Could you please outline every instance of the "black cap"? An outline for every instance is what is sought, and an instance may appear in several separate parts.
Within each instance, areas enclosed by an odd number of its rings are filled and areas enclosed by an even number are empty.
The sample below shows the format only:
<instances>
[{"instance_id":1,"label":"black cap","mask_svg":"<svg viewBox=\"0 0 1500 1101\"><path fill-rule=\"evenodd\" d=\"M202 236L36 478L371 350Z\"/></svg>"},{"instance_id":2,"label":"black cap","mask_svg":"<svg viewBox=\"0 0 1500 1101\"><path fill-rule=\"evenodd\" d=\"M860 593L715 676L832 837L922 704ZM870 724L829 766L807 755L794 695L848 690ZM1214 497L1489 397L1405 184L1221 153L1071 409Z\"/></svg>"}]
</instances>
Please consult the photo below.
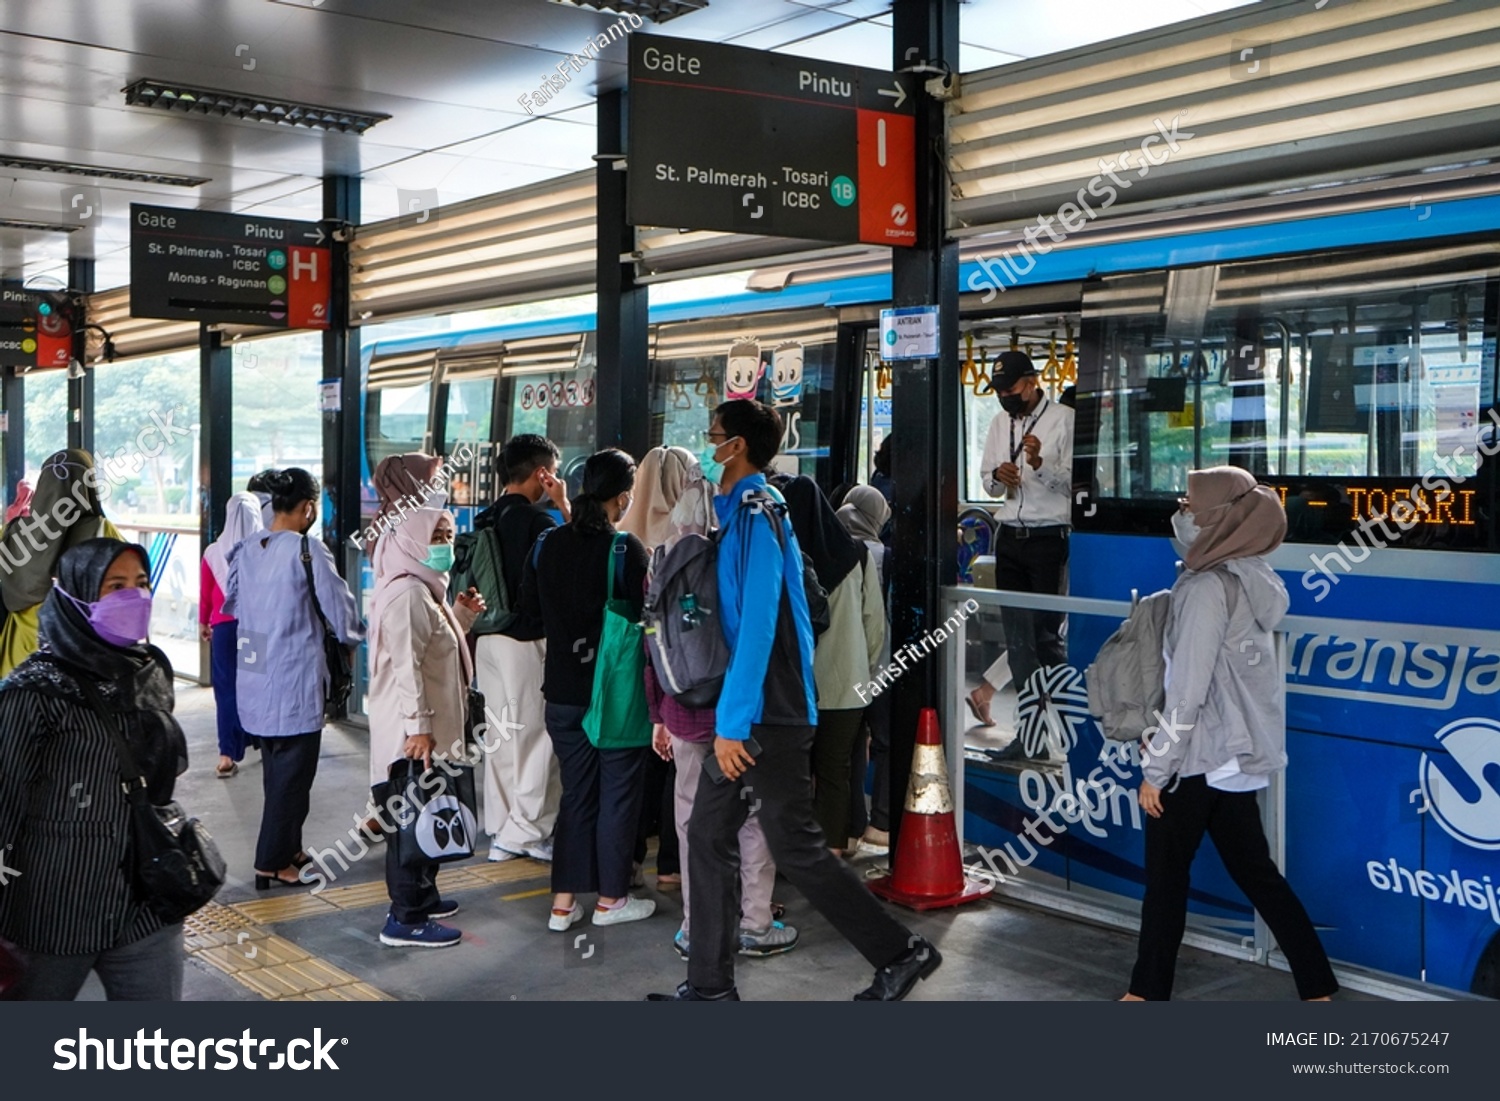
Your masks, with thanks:
<instances>
[{"instance_id":1,"label":"black cap","mask_svg":"<svg viewBox=\"0 0 1500 1101\"><path fill-rule=\"evenodd\" d=\"M1009 389L1015 385L1024 377L1039 373L1031 358L1023 352L1011 350L1003 352L997 357L995 370L990 379L990 392L998 394Z\"/></svg>"}]
</instances>

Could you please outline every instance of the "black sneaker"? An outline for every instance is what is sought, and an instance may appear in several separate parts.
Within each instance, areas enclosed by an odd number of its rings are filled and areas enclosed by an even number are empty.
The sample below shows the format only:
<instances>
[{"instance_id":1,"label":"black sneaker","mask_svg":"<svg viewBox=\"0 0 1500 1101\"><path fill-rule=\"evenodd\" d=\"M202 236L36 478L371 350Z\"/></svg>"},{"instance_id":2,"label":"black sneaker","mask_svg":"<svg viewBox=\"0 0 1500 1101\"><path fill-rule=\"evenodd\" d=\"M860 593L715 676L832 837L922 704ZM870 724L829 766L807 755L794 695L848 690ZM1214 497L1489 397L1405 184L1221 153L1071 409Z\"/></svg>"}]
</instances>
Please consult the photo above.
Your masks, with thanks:
<instances>
[{"instance_id":1,"label":"black sneaker","mask_svg":"<svg viewBox=\"0 0 1500 1101\"><path fill-rule=\"evenodd\" d=\"M936 971L943 960L937 949L923 938L914 938L913 947L894 962L876 971L871 986L853 996L853 1000L899 1001L904 999L919 980L924 980Z\"/></svg>"},{"instance_id":2,"label":"black sneaker","mask_svg":"<svg viewBox=\"0 0 1500 1101\"><path fill-rule=\"evenodd\" d=\"M668 994L656 993L648 994L645 999L649 1001L672 1001L676 1000L695 1001L740 1001L737 989L731 988L727 991L711 996L707 996L700 993L687 982L682 982L674 993Z\"/></svg>"}]
</instances>

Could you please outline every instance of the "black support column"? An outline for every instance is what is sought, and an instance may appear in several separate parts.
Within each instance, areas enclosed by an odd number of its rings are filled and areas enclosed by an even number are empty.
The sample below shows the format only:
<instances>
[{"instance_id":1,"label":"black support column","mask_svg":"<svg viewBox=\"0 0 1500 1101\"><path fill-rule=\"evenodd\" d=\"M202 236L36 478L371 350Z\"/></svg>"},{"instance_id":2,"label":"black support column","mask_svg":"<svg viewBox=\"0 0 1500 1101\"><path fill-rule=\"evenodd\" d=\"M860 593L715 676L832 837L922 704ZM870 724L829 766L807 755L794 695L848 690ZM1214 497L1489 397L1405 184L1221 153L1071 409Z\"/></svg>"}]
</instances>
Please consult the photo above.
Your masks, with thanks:
<instances>
[{"instance_id":1,"label":"black support column","mask_svg":"<svg viewBox=\"0 0 1500 1101\"><path fill-rule=\"evenodd\" d=\"M71 368L68 384L68 446L93 453L94 448L94 380L92 371L84 370L71 377ZM68 265L68 289L72 297L92 294L95 288L95 262L93 258L70 257ZM87 334L82 325L89 319L80 312L74 319L72 360L84 365L86 358Z\"/></svg>"},{"instance_id":2,"label":"black support column","mask_svg":"<svg viewBox=\"0 0 1500 1101\"><path fill-rule=\"evenodd\" d=\"M330 325L323 333L323 379L340 381L340 411L324 415L324 485L331 507L323 519L323 536L346 578L354 567L348 539L361 528L361 490L362 402L360 371L360 336L350 325L349 251L347 241L330 240L331 258ZM323 180L323 211L325 227L358 224L360 217L360 181L357 177L329 176Z\"/></svg>"},{"instance_id":3,"label":"black support column","mask_svg":"<svg viewBox=\"0 0 1500 1101\"><path fill-rule=\"evenodd\" d=\"M922 89L917 95L916 136L917 159L916 248L893 250L893 306L939 305L939 358L895 364L893 377L894 577L892 587L892 650L921 639L940 621L939 589L956 581L959 421L958 348L958 246L947 235L946 129L944 105ZM893 11L894 69L901 70L923 63L959 71L959 0L895 0ZM892 854L907 787L920 708L939 706L940 663L945 657L940 651L915 662L895 684L891 738Z\"/></svg>"},{"instance_id":4,"label":"black support column","mask_svg":"<svg viewBox=\"0 0 1500 1101\"><path fill-rule=\"evenodd\" d=\"M633 264L620 260L635 249L633 229L626 222L626 173L618 170L627 142L627 104L625 91L615 90L600 95L597 102L598 161L596 174L597 326L596 424L598 448L620 447L638 459L650 448L650 425L648 288L635 284Z\"/></svg>"},{"instance_id":5,"label":"black support column","mask_svg":"<svg viewBox=\"0 0 1500 1101\"><path fill-rule=\"evenodd\" d=\"M0 381L4 393L0 396L6 416L6 429L4 435L5 498L7 503L14 500L17 486L25 471L25 419L24 410L25 390L24 379L15 368L3 368L3 376Z\"/></svg>"},{"instance_id":6,"label":"black support column","mask_svg":"<svg viewBox=\"0 0 1500 1101\"><path fill-rule=\"evenodd\" d=\"M199 337L200 367L199 507L200 511L200 548L205 549L222 531L227 501L235 490L232 481L233 442L232 437L233 388L232 383L232 349L224 344L222 333L200 324ZM203 642L200 646L200 682L209 683L211 666L209 643Z\"/></svg>"}]
</instances>

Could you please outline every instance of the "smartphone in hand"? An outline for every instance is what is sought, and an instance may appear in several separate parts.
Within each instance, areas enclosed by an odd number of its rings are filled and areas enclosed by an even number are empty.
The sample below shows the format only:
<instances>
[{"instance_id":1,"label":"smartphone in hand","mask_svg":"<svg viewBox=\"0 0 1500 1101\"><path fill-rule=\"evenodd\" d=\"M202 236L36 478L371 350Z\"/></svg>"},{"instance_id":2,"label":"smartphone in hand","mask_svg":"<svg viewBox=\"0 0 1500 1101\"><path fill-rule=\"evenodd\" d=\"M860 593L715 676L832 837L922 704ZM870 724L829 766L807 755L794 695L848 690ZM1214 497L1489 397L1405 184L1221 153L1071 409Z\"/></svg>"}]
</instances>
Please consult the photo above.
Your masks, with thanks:
<instances>
[{"instance_id":1,"label":"smartphone in hand","mask_svg":"<svg viewBox=\"0 0 1500 1101\"><path fill-rule=\"evenodd\" d=\"M716 755L710 747L710 751L705 759L703 768L716 785L725 783L728 779L719 765ZM744 746L748 754L753 758L759 757L763 747L752 736L745 741Z\"/></svg>"}]
</instances>

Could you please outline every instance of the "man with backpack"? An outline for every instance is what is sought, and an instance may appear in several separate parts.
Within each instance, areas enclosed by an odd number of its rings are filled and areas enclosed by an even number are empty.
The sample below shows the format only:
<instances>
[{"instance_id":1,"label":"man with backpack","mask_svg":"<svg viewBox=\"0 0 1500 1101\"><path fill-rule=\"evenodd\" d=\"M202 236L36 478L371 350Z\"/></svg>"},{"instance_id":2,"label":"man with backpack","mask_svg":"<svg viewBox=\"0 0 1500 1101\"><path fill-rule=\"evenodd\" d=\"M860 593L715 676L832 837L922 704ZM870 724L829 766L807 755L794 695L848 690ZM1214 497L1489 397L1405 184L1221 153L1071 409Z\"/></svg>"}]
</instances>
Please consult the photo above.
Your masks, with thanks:
<instances>
[{"instance_id":1,"label":"man with backpack","mask_svg":"<svg viewBox=\"0 0 1500 1101\"><path fill-rule=\"evenodd\" d=\"M536 434L522 434L507 441L500 455L506 481L502 496L475 518L475 530L457 537L451 584L456 593L475 586L483 596L488 609L474 623L476 682L485 698L491 724L483 770L484 828L492 837L488 860L503 861L523 856L549 862L561 790L555 755L545 725L542 693L545 643L541 624L521 615L519 594L525 560L538 537L556 523L538 504L546 496L567 521L571 514L565 484L555 475L560 453L554 442Z\"/></svg>"},{"instance_id":2,"label":"man with backpack","mask_svg":"<svg viewBox=\"0 0 1500 1101\"><path fill-rule=\"evenodd\" d=\"M689 864L694 916L687 980L672 994L651 994L649 1000L737 1000L733 957L739 946L738 831L753 807L757 808L771 853L780 872L877 968L873 982L855 1000L900 1000L942 963L938 950L893 919L847 866L831 853L813 815L810 760L817 715L812 665L814 642L805 589L802 555L779 495L770 489L763 473L777 454L782 436L781 418L770 406L751 400L733 400L716 407L700 462L706 478L720 487L714 505L721 527L716 547L717 621L727 644L727 664L717 701L712 755L705 764L689 825Z\"/></svg>"}]
</instances>

